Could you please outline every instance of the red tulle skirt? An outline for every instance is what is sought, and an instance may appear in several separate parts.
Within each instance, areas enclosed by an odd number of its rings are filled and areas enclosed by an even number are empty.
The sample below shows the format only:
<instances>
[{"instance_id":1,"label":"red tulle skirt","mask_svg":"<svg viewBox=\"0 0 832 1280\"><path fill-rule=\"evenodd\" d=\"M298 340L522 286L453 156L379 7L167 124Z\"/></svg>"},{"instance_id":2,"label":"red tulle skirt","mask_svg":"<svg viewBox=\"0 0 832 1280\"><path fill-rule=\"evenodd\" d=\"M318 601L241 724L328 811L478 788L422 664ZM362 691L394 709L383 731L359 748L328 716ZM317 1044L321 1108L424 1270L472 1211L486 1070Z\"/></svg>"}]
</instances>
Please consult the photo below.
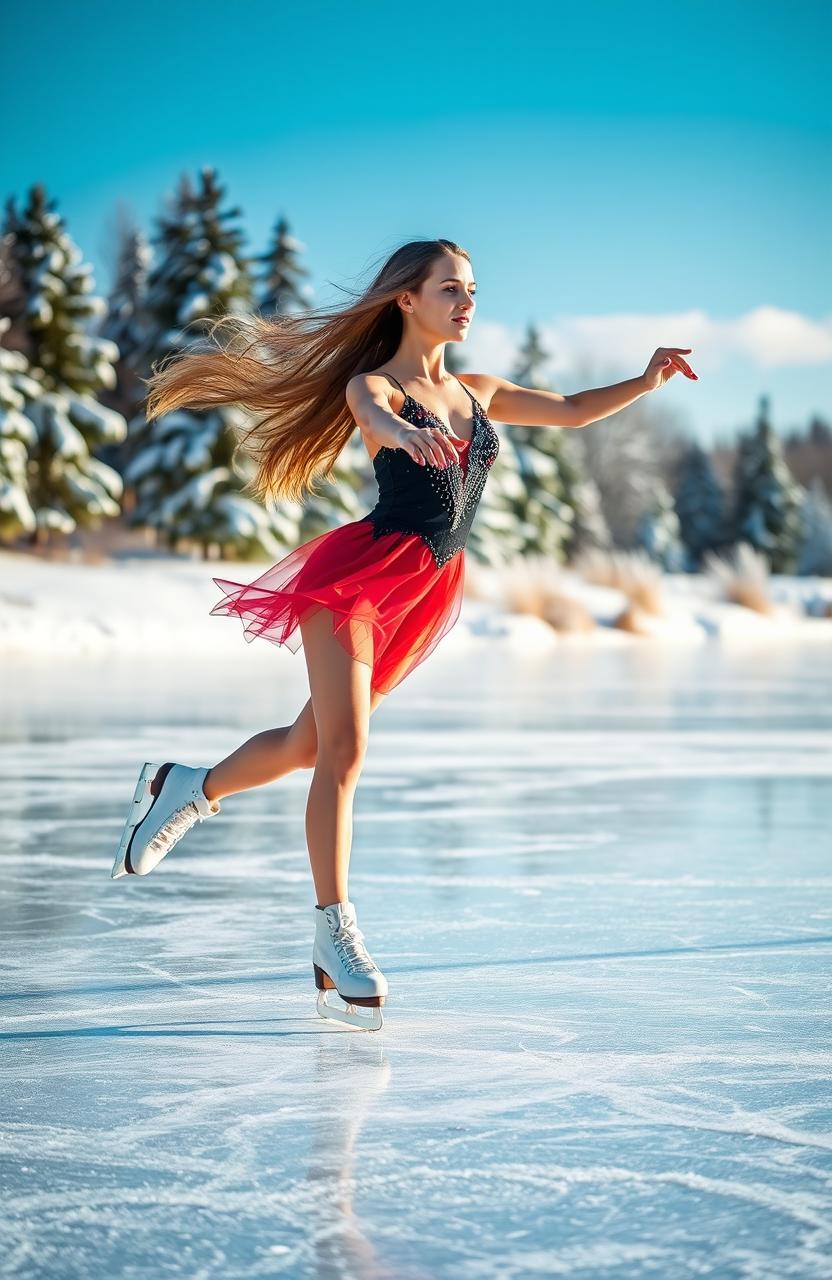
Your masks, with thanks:
<instances>
[{"instance_id":1,"label":"red tulle skirt","mask_svg":"<svg viewBox=\"0 0 832 1280\"><path fill-rule=\"evenodd\" d=\"M253 582L242 584L216 577L212 579L225 594L210 611L210 615L236 615L244 622L244 638L250 642L258 636L296 652L303 642L299 624L324 607L331 611L333 632L351 656L371 667L371 688L386 694L429 655L456 622L460 612L464 585L464 549L439 568L430 549L418 534L393 532L374 537L371 523L364 518L327 531L296 548Z\"/></svg>"}]
</instances>

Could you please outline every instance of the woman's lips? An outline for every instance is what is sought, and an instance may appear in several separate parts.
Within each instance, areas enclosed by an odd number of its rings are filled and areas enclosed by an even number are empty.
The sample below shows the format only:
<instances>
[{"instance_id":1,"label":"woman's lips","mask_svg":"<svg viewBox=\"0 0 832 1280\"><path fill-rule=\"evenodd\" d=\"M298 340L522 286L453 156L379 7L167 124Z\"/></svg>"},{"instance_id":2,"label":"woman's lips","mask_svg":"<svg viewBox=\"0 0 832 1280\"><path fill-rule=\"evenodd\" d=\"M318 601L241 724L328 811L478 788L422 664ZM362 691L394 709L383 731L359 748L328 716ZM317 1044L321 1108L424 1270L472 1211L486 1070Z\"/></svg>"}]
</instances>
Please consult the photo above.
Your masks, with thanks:
<instances>
[{"instance_id":1,"label":"woman's lips","mask_svg":"<svg viewBox=\"0 0 832 1280\"><path fill-rule=\"evenodd\" d=\"M461 325L466 325L470 323L469 317L461 317L459 318L454 318L454 322Z\"/></svg>"}]
</instances>

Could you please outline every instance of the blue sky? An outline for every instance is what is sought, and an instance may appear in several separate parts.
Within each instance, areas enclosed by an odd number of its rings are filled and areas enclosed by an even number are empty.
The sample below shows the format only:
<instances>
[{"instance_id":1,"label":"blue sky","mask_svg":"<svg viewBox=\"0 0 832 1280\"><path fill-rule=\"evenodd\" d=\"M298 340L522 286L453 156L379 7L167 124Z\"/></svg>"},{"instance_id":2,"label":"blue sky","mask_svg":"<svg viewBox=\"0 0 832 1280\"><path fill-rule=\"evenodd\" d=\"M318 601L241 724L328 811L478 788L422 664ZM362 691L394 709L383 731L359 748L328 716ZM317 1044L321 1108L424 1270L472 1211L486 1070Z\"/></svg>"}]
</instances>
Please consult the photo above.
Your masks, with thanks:
<instances>
[{"instance_id":1,"label":"blue sky","mask_svg":"<svg viewBox=\"0 0 832 1280\"><path fill-rule=\"evenodd\" d=\"M106 293L112 279L115 209L123 208L148 231L180 174L212 163L244 217L249 253L261 252L277 215L285 214L305 248L316 303L336 302L404 239L446 235L469 248L479 289L477 314L466 345L466 368L508 375L526 323L536 323L551 354L550 384L566 393L640 374L657 345L691 346L698 384L677 376L661 395L680 423L705 441L727 439L753 419L760 394L770 395L775 423L782 430L804 425L813 412L832 418L832 313L828 224L832 198L832 105L826 85L832 6L819 0L722 0L665 8L639 2L415 5L180 2L119 7L92 0L73 7L44 0L33 10L14 5L3 20L10 65L0 84L2 197L23 200L31 183L43 180Z\"/></svg>"}]
</instances>

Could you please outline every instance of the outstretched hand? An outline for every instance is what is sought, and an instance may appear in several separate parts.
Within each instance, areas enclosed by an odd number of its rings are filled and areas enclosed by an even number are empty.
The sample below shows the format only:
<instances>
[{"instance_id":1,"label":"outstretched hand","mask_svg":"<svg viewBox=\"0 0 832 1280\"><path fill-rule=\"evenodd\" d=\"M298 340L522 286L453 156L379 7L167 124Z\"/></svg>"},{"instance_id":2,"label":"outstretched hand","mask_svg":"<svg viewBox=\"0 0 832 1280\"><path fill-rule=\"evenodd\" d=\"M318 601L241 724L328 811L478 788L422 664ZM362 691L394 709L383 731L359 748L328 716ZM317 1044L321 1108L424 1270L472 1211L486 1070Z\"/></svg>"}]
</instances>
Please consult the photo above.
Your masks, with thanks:
<instances>
[{"instance_id":1,"label":"outstretched hand","mask_svg":"<svg viewBox=\"0 0 832 1280\"><path fill-rule=\"evenodd\" d=\"M692 370L687 362L682 357L682 353L690 353L693 348L657 348L642 377L647 389L651 391L659 388L665 384L677 371L681 371L692 380L698 380L698 376Z\"/></svg>"}]
</instances>

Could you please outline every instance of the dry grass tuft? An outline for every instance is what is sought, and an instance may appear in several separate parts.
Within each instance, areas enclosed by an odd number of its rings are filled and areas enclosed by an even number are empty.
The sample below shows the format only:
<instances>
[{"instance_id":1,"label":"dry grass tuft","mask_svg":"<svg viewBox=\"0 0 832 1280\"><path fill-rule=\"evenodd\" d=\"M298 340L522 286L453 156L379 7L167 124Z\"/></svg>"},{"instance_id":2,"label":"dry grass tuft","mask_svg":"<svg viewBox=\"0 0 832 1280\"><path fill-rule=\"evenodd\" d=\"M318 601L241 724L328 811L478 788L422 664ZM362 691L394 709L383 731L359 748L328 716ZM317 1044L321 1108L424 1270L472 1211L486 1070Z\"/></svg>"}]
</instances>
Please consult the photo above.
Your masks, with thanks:
<instances>
[{"instance_id":1,"label":"dry grass tuft","mask_svg":"<svg viewBox=\"0 0 832 1280\"><path fill-rule=\"evenodd\" d=\"M567 594L559 594L553 591L547 598L543 618L556 632L577 634L593 632L597 625L593 616L583 603L576 598Z\"/></svg>"},{"instance_id":2,"label":"dry grass tuft","mask_svg":"<svg viewBox=\"0 0 832 1280\"><path fill-rule=\"evenodd\" d=\"M613 621L612 625L616 628L634 635L650 635L651 631L646 619L645 611L631 601Z\"/></svg>"},{"instance_id":3,"label":"dry grass tuft","mask_svg":"<svg viewBox=\"0 0 832 1280\"><path fill-rule=\"evenodd\" d=\"M593 548L587 550L576 558L573 567L588 582L622 591L632 603L645 613L657 616L664 615L662 581L663 577L662 570L645 553Z\"/></svg>"},{"instance_id":4,"label":"dry grass tuft","mask_svg":"<svg viewBox=\"0 0 832 1280\"><path fill-rule=\"evenodd\" d=\"M772 615L775 611L775 606L768 593L769 573L766 558L747 543L739 543L734 549L733 561L711 552L707 553L704 560L706 575L720 587L724 599L765 615Z\"/></svg>"},{"instance_id":5,"label":"dry grass tuft","mask_svg":"<svg viewBox=\"0 0 832 1280\"><path fill-rule=\"evenodd\" d=\"M502 568L500 575L500 593L505 606L513 612L539 617L559 633L584 633L594 630L597 624L591 613L581 601L568 592L559 565L543 556L532 554L516 558Z\"/></svg>"}]
</instances>

